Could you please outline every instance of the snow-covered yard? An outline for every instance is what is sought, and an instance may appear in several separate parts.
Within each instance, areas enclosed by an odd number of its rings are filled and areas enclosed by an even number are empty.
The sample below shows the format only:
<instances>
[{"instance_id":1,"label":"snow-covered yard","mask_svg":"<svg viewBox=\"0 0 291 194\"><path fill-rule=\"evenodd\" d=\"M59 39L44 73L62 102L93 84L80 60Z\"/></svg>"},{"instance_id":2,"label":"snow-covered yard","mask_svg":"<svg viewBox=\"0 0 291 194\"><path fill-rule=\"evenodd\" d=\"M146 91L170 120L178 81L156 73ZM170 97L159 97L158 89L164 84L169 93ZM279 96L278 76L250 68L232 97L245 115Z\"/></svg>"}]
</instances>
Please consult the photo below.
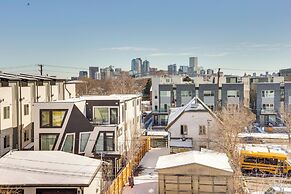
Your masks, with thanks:
<instances>
[{"instance_id":1,"label":"snow-covered yard","mask_svg":"<svg viewBox=\"0 0 291 194\"><path fill-rule=\"evenodd\" d=\"M128 184L125 186L122 193L125 194L154 194L158 193L158 175L155 171L156 164L159 157L160 156L164 155L168 155L170 152L168 148L153 148L148 152L147 152L139 164L143 169L138 176L134 177L134 187L132 188L128 186Z\"/></svg>"}]
</instances>

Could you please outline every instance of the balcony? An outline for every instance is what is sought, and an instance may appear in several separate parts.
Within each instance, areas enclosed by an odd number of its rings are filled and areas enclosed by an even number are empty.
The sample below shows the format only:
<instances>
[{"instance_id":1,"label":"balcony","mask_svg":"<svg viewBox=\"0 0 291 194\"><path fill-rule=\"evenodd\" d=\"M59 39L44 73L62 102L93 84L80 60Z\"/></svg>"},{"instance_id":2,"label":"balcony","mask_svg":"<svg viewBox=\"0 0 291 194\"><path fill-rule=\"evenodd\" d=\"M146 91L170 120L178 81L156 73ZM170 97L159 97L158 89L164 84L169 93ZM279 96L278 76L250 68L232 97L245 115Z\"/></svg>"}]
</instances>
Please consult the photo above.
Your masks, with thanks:
<instances>
[{"instance_id":1,"label":"balcony","mask_svg":"<svg viewBox=\"0 0 291 194\"><path fill-rule=\"evenodd\" d=\"M239 97L227 97L227 104L240 104L239 99Z\"/></svg>"},{"instance_id":2,"label":"balcony","mask_svg":"<svg viewBox=\"0 0 291 194\"><path fill-rule=\"evenodd\" d=\"M273 109L261 109L261 114L265 115L276 114L276 111Z\"/></svg>"}]
</instances>

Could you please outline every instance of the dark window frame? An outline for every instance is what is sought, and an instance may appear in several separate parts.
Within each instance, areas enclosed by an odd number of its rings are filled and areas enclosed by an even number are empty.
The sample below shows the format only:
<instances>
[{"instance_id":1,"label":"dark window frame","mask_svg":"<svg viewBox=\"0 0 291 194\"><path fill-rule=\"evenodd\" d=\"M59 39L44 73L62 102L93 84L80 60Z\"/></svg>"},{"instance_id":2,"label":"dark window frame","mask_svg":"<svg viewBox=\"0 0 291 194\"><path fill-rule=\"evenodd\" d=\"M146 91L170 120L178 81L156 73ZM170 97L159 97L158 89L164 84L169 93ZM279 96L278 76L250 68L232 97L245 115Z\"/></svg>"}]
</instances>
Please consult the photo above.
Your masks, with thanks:
<instances>
[{"instance_id":1,"label":"dark window frame","mask_svg":"<svg viewBox=\"0 0 291 194\"><path fill-rule=\"evenodd\" d=\"M24 104L23 107L23 112L24 116L29 115L29 114L30 110L29 112L30 107L29 109L29 104Z\"/></svg>"},{"instance_id":2,"label":"dark window frame","mask_svg":"<svg viewBox=\"0 0 291 194\"><path fill-rule=\"evenodd\" d=\"M103 133L103 151L106 152L111 152L115 151L115 132L113 131L99 131L98 135L95 141L93 148L92 153L103 152L101 151L96 151L96 145L98 140L101 133ZM106 146L106 141L104 141L105 139L106 133L113 133L113 150L104 150L104 149L107 145Z\"/></svg>"},{"instance_id":3,"label":"dark window frame","mask_svg":"<svg viewBox=\"0 0 291 194\"><path fill-rule=\"evenodd\" d=\"M39 112L39 120L40 128L62 128L68 112L68 109L40 109ZM61 126L53 126L53 112L56 111L65 111L64 118L62 121ZM42 112L44 112L47 111L49 112L49 126L43 126L42 123Z\"/></svg>"},{"instance_id":4,"label":"dark window frame","mask_svg":"<svg viewBox=\"0 0 291 194\"><path fill-rule=\"evenodd\" d=\"M11 147L10 146L10 135L5 135L3 141L4 145L4 149Z\"/></svg>"},{"instance_id":5,"label":"dark window frame","mask_svg":"<svg viewBox=\"0 0 291 194\"><path fill-rule=\"evenodd\" d=\"M52 152L55 148L60 134L58 133L39 133L39 150L43 150L41 148L41 136L44 135L56 135L56 139L52 148Z\"/></svg>"},{"instance_id":6,"label":"dark window frame","mask_svg":"<svg viewBox=\"0 0 291 194\"><path fill-rule=\"evenodd\" d=\"M3 119L10 119L10 106L4 106L3 109ZM8 115L7 113L8 111Z\"/></svg>"}]
</instances>

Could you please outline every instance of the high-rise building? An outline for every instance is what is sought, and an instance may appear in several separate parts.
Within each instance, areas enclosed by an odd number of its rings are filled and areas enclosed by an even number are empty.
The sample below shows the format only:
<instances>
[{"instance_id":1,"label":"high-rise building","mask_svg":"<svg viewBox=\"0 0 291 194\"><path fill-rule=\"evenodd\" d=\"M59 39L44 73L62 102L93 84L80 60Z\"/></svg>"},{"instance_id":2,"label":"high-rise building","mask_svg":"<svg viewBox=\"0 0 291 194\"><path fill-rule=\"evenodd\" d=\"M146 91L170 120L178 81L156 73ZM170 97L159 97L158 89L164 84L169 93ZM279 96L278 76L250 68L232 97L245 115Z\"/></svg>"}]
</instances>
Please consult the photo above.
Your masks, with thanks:
<instances>
[{"instance_id":1,"label":"high-rise building","mask_svg":"<svg viewBox=\"0 0 291 194\"><path fill-rule=\"evenodd\" d=\"M131 70L133 74L133 75L137 76L141 76L142 70L142 59L140 58L135 58L137 59L132 59L131 64Z\"/></svg>"},{"instance_id":2,"label":"high-rise building","mask_svg":"<svg viewBox=\"0 0 291 194\"><path fill-rule=\"evenodd\" d=\"M143 61L142 66L142 75L144 76L145 75L149 75L150 69L150 62L148 60L144 60L146 61Z\"/></svg>"},{"instance_id":3,"label":"high-rise building","mask_svg":"<svg viewBox=\"0 0 291 194\"><path fill-rule=\"evenodd\" d=\"M168 65L168 74L171 75L176 75L177 73L177 68L176 64L170 64L172 65Z\"/></svg>"},{"instance_id":4,"label":"high-rise building","mask_svg":"<svg viewBox=\"0 0 291 194\"><path fill-rule=\"evenodd\" d=\"M99 67L89 67L89 78L94 79L96 79L96 73L99 72Z\"/></svg>"},{"instance_id":5,"label":"high-rise building","mask_svg":"<svg viewBox=\"0 0 291 194\"><path fill-rule=\"evenodd\" d=\"M88 78L88 72L86 71L79 71L79 79L84 78Z\"/></svg>"},{"instance_id":6,"label":"high-rise building","mask_svg":"<svg viewBox=\"0 0 291 194\"><path fill-rule=\"evenodd\" d=\"M190 57L189 60L189 75L191 76L195 76L193 75L197 74L198 70L198 57Z\"/></svg>"},{"instance_id":7,"label":"high-rise building","mask_svg":"<svg viewBox=\"0 0 291 194\"><path fill-rule=\"evenodd\" d=\"M179 70L179 74L188 74L188 71L189 67L187 66L180 66Z\"/></svg>"}]
</instances>

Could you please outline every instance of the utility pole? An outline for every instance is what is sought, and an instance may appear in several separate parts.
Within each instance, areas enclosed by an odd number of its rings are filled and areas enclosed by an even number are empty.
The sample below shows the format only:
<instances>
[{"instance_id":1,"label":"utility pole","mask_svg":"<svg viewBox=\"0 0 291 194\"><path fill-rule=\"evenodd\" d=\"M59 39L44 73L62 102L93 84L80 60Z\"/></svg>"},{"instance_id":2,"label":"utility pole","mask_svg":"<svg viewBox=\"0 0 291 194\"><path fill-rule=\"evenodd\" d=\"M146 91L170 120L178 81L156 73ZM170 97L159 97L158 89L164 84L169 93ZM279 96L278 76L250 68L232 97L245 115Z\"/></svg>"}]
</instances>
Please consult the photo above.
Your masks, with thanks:
<instances>
[{"instance_id":1,"label":"utility pole","mask_svg":"<svg viewBox=\"0 0 291 194\"><path fill-rule=\"evenodd\" d=\"M219 104L219 91L220 77L220 68L218 68L217 78L218 76L217 83L217 88L216 103L216 110L218 110Z\"/></svg>"},{"instance_id":2,"label":"utility pole","mask_svg":"<svg viewBox=\"0 0 291 194\"><path fill-rule=\"evenodd\" d=\"M40 75L43 75L43 66L45 65L41 64L38 64L38 65L40 69L39 68Z\"/></svg>"}]
</instances>

